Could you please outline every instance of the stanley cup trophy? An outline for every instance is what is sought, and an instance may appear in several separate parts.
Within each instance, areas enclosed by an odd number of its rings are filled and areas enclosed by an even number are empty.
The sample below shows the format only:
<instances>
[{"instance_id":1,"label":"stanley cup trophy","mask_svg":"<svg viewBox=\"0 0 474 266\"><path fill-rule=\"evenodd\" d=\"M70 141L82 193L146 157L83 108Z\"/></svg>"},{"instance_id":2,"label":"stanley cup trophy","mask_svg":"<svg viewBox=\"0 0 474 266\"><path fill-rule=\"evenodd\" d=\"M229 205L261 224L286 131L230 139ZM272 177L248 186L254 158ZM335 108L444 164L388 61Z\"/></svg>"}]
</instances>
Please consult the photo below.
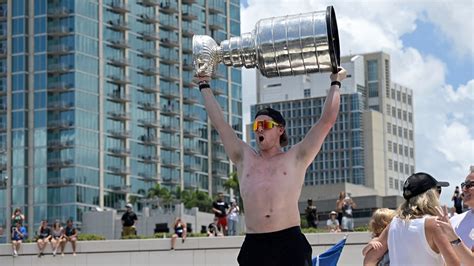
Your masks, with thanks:
<instances>
[{"instance_id":1,"label":"stanley cup trophy","mask_svg":"<svg viewBox=\"0 0 474 266\"><path fill-rule=\"evenodd\" d=\"M340 59L339 39L335 13L332 6L328 6L327 10L296 15L270 18L258 21L252 33L245 33L238 37L232 37L228 40L222 41L220 46L210 37L206 35L194 35L193 40L193 62L197 76L212 76L218 63L223 63L228 66L252 68L257 67L264 77L280 77L322 72L330 72L337 73Z\"/></svg>"}]
</instances>

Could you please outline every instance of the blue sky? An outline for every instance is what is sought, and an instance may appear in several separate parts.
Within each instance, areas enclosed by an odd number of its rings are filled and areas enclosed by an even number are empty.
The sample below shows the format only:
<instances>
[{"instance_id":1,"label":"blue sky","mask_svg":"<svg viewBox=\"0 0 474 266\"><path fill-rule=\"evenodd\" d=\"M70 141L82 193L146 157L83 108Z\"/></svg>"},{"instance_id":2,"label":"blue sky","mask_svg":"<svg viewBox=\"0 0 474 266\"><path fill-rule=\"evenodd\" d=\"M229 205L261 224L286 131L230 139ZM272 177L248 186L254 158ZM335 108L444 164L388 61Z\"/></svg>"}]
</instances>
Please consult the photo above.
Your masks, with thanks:
<instances>
[{"instance_id":1,"label":"blue sky","mask_svg":"<svg viewBox=\"0 0 474 266\"><path fill-rule=\"evenodd\" d=\"M416 170L430 173L438 179L448 181L453 185L442 196L442 202L449 205L451 193L456 185L462 182L468 173L469 166L474 164L474 23L474 0L394 0L390 1L372 0L359 1L355 0L339 1L321 0L317 1L297 0L241 0L241 33L250 32L258 20L264 18L324 10L329 5L334 5L338 22L342 55L382 51L391 55L392 80L413 90L414 95L415 113ZM255 70L243 70L243 100L244 124L250 121L249 106L255 103Z\"/></svg>"}]
</instances>

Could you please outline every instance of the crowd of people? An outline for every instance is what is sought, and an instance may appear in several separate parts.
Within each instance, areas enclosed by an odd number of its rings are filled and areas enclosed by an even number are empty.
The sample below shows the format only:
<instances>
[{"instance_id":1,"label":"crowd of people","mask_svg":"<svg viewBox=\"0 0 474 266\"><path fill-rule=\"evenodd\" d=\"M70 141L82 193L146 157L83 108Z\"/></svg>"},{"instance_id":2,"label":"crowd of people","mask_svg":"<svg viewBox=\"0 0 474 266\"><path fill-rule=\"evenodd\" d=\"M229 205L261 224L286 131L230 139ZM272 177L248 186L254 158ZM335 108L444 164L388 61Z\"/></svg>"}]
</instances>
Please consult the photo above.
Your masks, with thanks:
<instances>
[{"instance_id":1,"label":"crowd of people","mask_svg":"<svg viewBox=\"0 0 474 266\"><path fill-rule=\"evenodd\" d=\"M44 256L45 248L50 244L53 256L56 256L59 250L63 257L66 243L70 242L73 250L73 256L76 256L76 245L78 233L71 219L67 220L65 228L63 227L60 221L56 219L51 228L48 224L48 220L42 220L34 238L38 248L38 257ZM11 232L12 252L13 257L17 257L22 243L27 240L28 236L27 228L24 226L25 222L25 216L18 207L13 213L11 218L12 224Z\"/></svg>"}]
</instances>

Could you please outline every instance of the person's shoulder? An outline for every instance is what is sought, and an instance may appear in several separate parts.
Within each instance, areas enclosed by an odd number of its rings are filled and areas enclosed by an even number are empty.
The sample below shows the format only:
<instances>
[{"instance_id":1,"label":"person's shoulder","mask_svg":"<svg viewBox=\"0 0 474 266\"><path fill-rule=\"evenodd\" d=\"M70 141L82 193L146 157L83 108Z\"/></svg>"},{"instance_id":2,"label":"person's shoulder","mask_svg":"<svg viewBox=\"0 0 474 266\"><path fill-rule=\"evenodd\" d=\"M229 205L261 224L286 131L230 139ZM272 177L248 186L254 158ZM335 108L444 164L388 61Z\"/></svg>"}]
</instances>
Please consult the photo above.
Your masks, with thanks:
<instances>
[{"instance_id":1,"label":"person's shoulder","mask_svg":"<svg viewBox=\"0 0 474 266\"><path fill-rule=\"evenodd\" d=\"M467 215L467 214L472 211L469 210L467 211L466 211L460 214L455 215L450 218L450 221L452 225L456 225L460 223Z\"/></svg>"}]
</instances>

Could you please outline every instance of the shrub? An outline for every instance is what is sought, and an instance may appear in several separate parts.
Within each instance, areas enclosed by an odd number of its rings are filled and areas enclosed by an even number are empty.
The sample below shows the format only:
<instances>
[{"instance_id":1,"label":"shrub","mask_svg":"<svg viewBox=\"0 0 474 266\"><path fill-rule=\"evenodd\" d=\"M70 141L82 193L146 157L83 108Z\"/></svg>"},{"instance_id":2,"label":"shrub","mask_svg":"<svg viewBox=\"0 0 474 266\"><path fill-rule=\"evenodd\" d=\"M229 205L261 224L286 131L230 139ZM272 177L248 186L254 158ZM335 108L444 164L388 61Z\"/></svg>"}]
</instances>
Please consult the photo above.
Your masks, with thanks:
<instances>
[{"instance_id":1,"label":"shrub","mask_svg":"<svg viewBox=\"0 0 474 266\"><path fill-rule=\"evenodd\" d=\"M81 241L90 241L105 240L105 237L101 235L93 234L79 234L78 236L78 240Z\"/></svg>"}]
</instances>

